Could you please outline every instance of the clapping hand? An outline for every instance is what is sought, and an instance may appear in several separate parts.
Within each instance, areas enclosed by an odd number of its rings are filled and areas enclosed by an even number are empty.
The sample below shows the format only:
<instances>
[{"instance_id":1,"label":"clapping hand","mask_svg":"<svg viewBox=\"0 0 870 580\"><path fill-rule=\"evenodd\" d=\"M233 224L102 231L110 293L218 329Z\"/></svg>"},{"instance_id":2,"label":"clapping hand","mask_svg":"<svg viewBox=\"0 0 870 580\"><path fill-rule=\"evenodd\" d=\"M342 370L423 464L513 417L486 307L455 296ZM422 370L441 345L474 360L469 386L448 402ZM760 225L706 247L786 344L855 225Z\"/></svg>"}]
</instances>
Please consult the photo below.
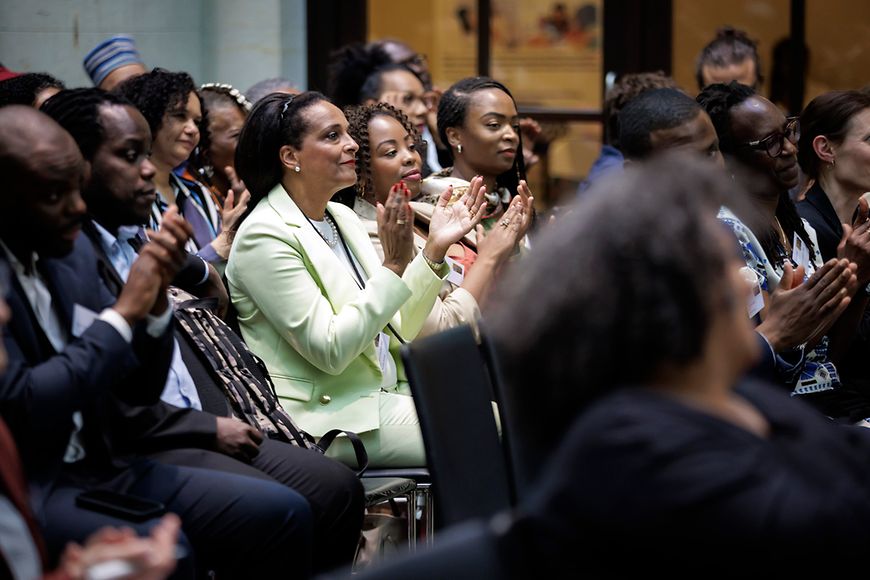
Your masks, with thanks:
<instances>
[{"instance_id":1,"label":"clapping hand","mask_svg":"<svg viewBox=\"0 0 870 580\"><path fill-rule=\"evenodd\" d=\"M460 240L480 222L484 214L486 203L485 198L486 188L483 184L483 177L477 176L471 180L470 187L459 199L452 203L453 190L451 185L440 196L436 204L430 221L428 238L424 253L431 260L435 262L442 262L450 246Z\"/></svg>"},{"instance_id":2,"label":"clapping hand","mask_svg":"<svg viewBox=\"0 0 870 580\"><path fill-rule=\"evenodd\" d=\"M384 251L384 260L383 265L401 276L405 268L413 257L413 211L409 206L410 192L404 182L399 182L391 188L385 204L377 203L378 236Z\"/></svg>"}]
</instances>

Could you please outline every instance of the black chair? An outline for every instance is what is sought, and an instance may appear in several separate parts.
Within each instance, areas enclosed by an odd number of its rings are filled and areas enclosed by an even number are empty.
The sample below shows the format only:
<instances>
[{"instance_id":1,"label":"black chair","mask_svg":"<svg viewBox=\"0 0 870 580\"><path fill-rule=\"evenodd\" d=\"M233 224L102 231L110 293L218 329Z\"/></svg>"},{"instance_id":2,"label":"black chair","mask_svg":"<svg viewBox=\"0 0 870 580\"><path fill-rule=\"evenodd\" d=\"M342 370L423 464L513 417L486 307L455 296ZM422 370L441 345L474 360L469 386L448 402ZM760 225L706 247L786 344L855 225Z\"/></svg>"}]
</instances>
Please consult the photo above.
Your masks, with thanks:
<instances>
[{"instance_id":1,"label":"black chair","mask_svg":"<svg viewBox=\"0 0 870 580\"><path fill-rule=\"evenodd\" d=\"M416 549L418 536L416 511L419 507L422 511L420 518L424 525L422 537L425 544L431 544L434 532L434 524L433 501L431 493L431 476L429 470L425 468L369 468L362 474L361 480L367 492L367 507L379 502L368 503L369 498L368 489L378 487L380 481L408 481L414 485L409 493L398 493L393 497L400 497L407 501L408 529L409 545L410 549Z\"/></svg>"},{"instance_id":2,"label":"black chair","mask_svg":"<svg viewBox=\"0 0 870 580\"><path fill-rule=\"evenodd\" d=\"M508 387L501 371L497 346L486 334L484 327L480 328L480 350L490 381L493 398L498 407L502 431L502 442L511 483L512 499L517 502L528 496L533 479L542 467L547 455L530 445L530 434L536 427L535 418L523 412L523 407L516 399L514 392Z\"/></svg>"},{"instance_id":3,"label":"black chair","mask_svg":"<svg viewBox=\"0 0 870 580\"><path fill-rule=\"evenodd\" d=\"M456 527L438 539L434 546L416 554L406 555L356 575L360 580L388 580L402 578L412 578L416 580L476 580L484 578L509 578L509 568L503 560L503 550L499 549L500 537L492 526L480 521L472 521ZM348 571L337 571L318 580L337 580L348 577Z\"/></svg>"},{"instance_id":4,"label":"black chair","mask_svg":"<svg viewBox=\"0 0 870 580\"><path fill-rule=\"evenodd\" d=\"M444 527L473 518L486 518L513 505L512 486L493 411L490 380L471 327L461 326L414 342L402 348L402 357L417 409L422 431L435 494L436 525Z\"/></svg>"}]
</instances>

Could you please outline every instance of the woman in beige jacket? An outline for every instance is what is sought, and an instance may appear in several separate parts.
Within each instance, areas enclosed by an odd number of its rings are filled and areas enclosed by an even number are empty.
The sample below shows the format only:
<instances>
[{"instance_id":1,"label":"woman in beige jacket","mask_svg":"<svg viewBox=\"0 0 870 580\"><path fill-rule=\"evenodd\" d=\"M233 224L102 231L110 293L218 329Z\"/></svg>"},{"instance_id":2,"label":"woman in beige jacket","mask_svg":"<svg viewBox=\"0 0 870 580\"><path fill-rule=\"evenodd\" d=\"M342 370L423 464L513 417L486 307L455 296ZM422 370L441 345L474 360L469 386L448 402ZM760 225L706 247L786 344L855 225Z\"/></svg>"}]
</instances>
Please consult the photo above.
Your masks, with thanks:
<instances>
[{"instance_id":1,"label":"woman in beige jacket","mask_svg":"<svg viewBox=\"0 0 870 580\"><path fill-rule=\"evenodd\" d=\"M375 206L386 201L392 188L398 184L409 191L412 200L420 194L422 179L422 160L419 135L410 120L400 111L385 103L351 108L346 111L349 124L348 131L361 148L357 152L357 183L354 188L353 209L363 223L379 253L383 251L378 235ZM519 195L495 227L486 235L478 225L476 236L471 233L448 249L446 260L450 266L450 272L420 333L425 335L463 324L475 326L480 314L480 307L500 266L512 255L519 241L525 234L531 221L533 199L525 195ZM414 241L418 252L426 246L431 219L436 206L427 203L411 201L415 220ZM481 177L474 177L469 187L447 187L438 197L448 194L455 199L466 193L485 199L486 188Z\"/></svg>"}]
</instances>

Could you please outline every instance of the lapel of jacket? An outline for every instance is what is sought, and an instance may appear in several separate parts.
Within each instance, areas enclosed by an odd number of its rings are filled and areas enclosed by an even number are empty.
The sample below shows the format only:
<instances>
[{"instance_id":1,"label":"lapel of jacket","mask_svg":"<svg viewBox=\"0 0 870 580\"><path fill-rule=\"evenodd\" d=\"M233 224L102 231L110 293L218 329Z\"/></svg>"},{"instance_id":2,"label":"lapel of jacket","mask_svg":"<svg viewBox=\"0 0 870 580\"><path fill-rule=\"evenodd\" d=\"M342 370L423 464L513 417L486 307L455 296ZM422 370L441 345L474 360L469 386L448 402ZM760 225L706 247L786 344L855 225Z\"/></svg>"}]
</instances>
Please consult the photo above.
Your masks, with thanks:
<instances>
[{"instance_id":1,"label":"lapel of jacket","mask_svg":"<svg viewBox=\"0 0 870 580\"><path fill-rule=\"evenodd\" d=\"M355 214L342 210L334 203L329 203L328 208L349 248L363 267L366 279L382 265L382 261L377 254L373 246L368 233ZM391 324L398 330L401 325L399 314L397 313L391 318Z\"/></svg>"},{"instance_id":2,"label":"lapel of jacket","mask_svg":"<svg viewBox=\"0 0 870 580\"><path fill-rule=\"evenodd\" d=\"M806 194L806 198L807 202L814 206L827 224L837 236L842 237L843 233L843 229L836 212L826 194L817 181Z\"/></svg>"},{"instance_id":3,"label":"lapel of jacket","mask_svg":"<svg viewBox=\"0 0 870 580\"><path fill-rule=\"evenodd\" d=\"M76 272L58 260L40 260L36 265L45 280L51 296L52 304L55 308L61 322L69 333L70 340L72 337L72 331L73 305L75 301L74 293L78 297L77 288L71 286L70 282L77 279Z\"/></svg>"},{"instance_id":4,"label":"lapel of jacket","mask_svg":"<svg viewBox=\"0 0 870 580\"><path fill-rule=\"evenodd\" d=\"M37 364L44 361L55 353L54 349L39 324L35 314L17 277L10 269L10 291L6 299L12 315L6 329L15 339L17 344L30 364ZM8 265L5 253L0 250L0 260Z\"/></svg>"},{"instance_id":5,"label":"lapel of jacket","mask_svg":"<svg viewBox=\"0 0 870 580\"><path fill-rule=\"evenodd\" d=\"M360 289L353 275L308 221L302 212L279 183L268 195L269 204L282 218L287 225L291 227L310 266L311 273L336 313L344 306L358 297ZM336 224L340 229L352 253L360 245L355 234L350 234L336 218ZM363 352L369 362L380 372L380 368L373 342ZM364 260L357 256L366 276L368 268Z\"/></svg>"},{"instance_id":6,"label":"lapel of jacket","mask_svg":"<svg viewBox=\"0 0 870 580\"><path fill-rule=\"evenodd\" d=\"M100 235L91 219L87 219L83 224L82 233L90 240L97 258L97 264L98 272L100 276L112 295L116 296L120 295L124 285L124 281L118 273L108 256L102 244Z\"/></svg>"}]
</instances>

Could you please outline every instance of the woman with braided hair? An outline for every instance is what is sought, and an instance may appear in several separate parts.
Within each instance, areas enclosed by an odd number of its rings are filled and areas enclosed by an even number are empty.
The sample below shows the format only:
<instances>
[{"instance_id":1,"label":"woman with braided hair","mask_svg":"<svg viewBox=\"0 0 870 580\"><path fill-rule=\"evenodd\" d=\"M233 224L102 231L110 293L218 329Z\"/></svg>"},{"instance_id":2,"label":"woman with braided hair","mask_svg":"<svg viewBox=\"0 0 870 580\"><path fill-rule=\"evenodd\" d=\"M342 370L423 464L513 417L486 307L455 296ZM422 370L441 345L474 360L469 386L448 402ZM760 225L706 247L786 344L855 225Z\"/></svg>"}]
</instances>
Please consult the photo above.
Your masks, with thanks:
<instances>
[{"instance_id":1,"label":"woman with braided hair","mask_svg":"<svg viewBox=\"0 0 870 580\"><path fill-rule=\"evenodd\" d=\"M356 168L358 177L352 207L365 226L376 249L384 254L377 234L376 205L385 203L392 188L400 184L409 191L412 200L420 194L422 161L419 134L404 113L385 103L375 105L355 107L345 110L349 124L348 131L359 146ZM480 315L480 307L498 270L511 254L528 229L531 219L533 199L517 196L503 217L504 224L484 234L482 227L477 226L477 254L459 244L453 244L446 254L452 270L419 335L426 335L462 324L474 324ZM415 211L414 241L417 252L422 251L427 239L431 206L412 201L410 205ZM472 180L470 190L473 197L485 194L483 180L478 176ZM467 251L474 256L473 265L463 263Z\"/></svg>"},{"instance_id":2,"label":"woman with braided hair","mask_svg":"<svg viewBox=\"0 0 870 580\"><path fill-rule=\"evenodd\" d=\"M203 145L196 148L190 158L185 177L198 180L206 184L221 203L225 200L230 189L243 192L244 188L234 170L234 157L239 135L252 105L245 95L230 85L222 83L208 83L201 86L199 92L207 115L208 141L207 147Z\"/></svg>"},{"instance_id":3,"label":"woman with braided hair","mask_svg":"<svg viewBox=\"0 0 870 580\"><path fill-rule=\"evenodd\" d=\"M767 308L770 304L768 296L783 284L786 290L808 281L823 262L819 251L815 230L801 218L789 196L789 190L798 182L797 146L800 130L797 118L786 118L779 108L747 86L733 82L708 86L696 98L710 116L719 137L720 149L728 166L735 174L749 168L757 179L751 184L753 215L742 216L751 227L724 207L718 217L733 230L741 244L747 264L757 275ZM799 376L787 380L794 395L799 395L830 417L863 424L870 415L870 400L844 387L830 355L828 336L821 336L782 357L794 361L793 374ZM832 337L837 333L842 317L831 330L822 330ZM767 311L763 309L759 313L763 320Z\"/></svg>"},{"instance_id":4,"label":"woman with braided hair","mask_svg":"<svg viewBox=\"0 0 870 580\"><path fill-rule=\"evenodd\" d=\"M488 77L470 77L457 82L442 95L438 109L438 129L442 142L449 147L453 160L453 166L429 177L423 183L423 201L433 202L449 184L458 192L466 190L475 176L480 176L486 188L487 212L482 223L487 230L501 220L514 196L520 195L527 199L530 195L525 179L525 168L516 103L505 85Z\"/></svg>"}]
</instances>

